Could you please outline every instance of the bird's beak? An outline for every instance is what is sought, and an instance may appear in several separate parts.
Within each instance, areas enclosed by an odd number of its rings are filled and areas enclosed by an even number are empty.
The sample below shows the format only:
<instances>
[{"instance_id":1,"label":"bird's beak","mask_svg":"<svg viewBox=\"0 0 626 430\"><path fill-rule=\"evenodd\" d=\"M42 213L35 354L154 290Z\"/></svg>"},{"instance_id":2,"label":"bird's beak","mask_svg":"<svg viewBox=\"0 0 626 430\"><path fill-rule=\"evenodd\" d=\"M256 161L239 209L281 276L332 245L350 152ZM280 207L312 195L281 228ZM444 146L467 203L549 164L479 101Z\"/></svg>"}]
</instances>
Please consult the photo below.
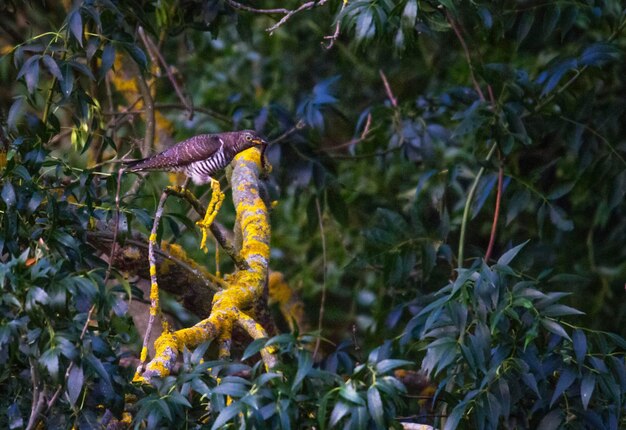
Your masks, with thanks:
<instances>
[{"instance_id":1,"label":"bird's beak","mask_svg":"<svg viewBox=\"0 0 626 430\"><path fill-rule=\"evenodd\" d=\"M256 145L261 145L259 146L267 145L267 142L260 138L255 138L251 141Z\"/></svg>"}]
</instances>

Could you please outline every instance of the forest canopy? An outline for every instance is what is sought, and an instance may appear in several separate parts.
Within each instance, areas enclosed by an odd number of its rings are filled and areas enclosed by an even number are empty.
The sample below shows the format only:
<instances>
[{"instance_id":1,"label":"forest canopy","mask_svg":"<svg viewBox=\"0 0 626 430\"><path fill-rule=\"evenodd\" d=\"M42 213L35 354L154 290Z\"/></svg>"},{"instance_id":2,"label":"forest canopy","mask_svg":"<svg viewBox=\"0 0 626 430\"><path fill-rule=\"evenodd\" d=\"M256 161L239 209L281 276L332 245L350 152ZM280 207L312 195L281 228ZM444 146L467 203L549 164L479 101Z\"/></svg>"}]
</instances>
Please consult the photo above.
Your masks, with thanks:
<instances>
[{"instance_id":1,"label":"forest canopy","mask_svg":"<svg viewBox=\"0 0 626 430\"><path fill-rule=\"evenodd\" d=\"M626 201L626 9L620 0L493 1L423 0L150 0L16 1L0 1L0 346L0 428L301 428L574 429L626 427L626 306ZM225 132L248 130L260 146L236 152L211 183L183 185L184 175L174 172L133 172L129 162L152 156L190 138L208 134L224 145Z\"/></svg>"}]
</instances>

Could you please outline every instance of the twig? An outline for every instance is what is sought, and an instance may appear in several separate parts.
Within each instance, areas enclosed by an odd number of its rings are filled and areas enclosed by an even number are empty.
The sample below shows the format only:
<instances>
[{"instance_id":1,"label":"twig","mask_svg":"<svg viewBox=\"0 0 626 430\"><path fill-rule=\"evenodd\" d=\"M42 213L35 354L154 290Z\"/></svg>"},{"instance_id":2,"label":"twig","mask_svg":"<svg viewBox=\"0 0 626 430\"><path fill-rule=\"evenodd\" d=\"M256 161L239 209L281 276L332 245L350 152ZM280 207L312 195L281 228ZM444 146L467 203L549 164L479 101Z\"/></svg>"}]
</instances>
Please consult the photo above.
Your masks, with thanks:
<instances>
[{"instance_id":1,"label":"twig","mask_svg":"<svg viewBox=\"0 0 626 430\"><path fill-rule=\"evenodd\" d=\"M338 14L338 18L336 23L335 25L335 29L333 34L329 36L325 36L324 39L328 40L329 42L327 46L325 46L325 49L329 50L333 47L338 38L340 34L340 22L339 18L341 14L345 8L348 3L348 0L343 0L342 2L342 6Z\"/></svg>"},{"instance_id":2,"label":"twig","mask_svg":"<svg viewBox=\"0 0 626 430\"><path fill-rule=\"evenodd\" d=\"M210 116L223 122L230 125L233 124L233 119L228 116L210 109L201 107L194 107L194 112L198 112ZM182 110L187 109L184 105L169 103L156 103L155 106L158 109L177 109Z\"/></svg>"},{"instance_id":3,"label":"twig","mask_svg":"<svg viewBox=\"0 0 626 430\"><path fill-rule=\"evenodd\" d=\"M458 267L462 269L464 258L464 245L466 232L471 204L479 182L485 171L485 166L481 167L474 180L468 194L463 214L460 234L458 254ZM488 154L485 159L485 163L489 161L497 148L497 142L492 145L492 146Z\"/></svg>"},{"instance_id":4,"label":"twig","mask_svg":"<svg viewBox=\"0 0 626 430\"><path fill-rule=\"evenodd\" d=\"M501 164L498 173L498 179L496 199L493 222L492 225L488 247L485 255L484 259L487 263L489 261L493 250L497 228L501 205L501 201L503 189L503 168Z\"/></svg>"},{"instance_id":5,"label":"twig","mask_svg":"<svg viewBox=\"0 0 626 430\"><path fill-rule=\"evenodd\" d=\"M211 233L233 261L239 270L245 270L249 269L248 263L243 259L236 250L235 246L229 238L225 227L216 221L214 221L210 227ZM197 198L186 188L182 189L178 189L174 187L168 187L166 190L167 193L187 200L196 212L201 216L205 215L206 210Z\"/></svg>"},{"instance_id":6,"label":"twig","mask_svg":"<svg viewBox=\"0 0 626 430\"><path fill-rule=\"evenodd\" d=\"M45 403L44 400L45 397L43 392L41 391L39 377L37 369L37 364L33 358L29 356L29 362L31 375L31 379L33 387L32 401L31 412L28 423L26 429L29 430L34 429L39 420L39 416Z\"/></svg>"},{"instance_id":7,"label":"twig","mask_svg":"<svg viewBox=\"0 0 626 430\"><path fill-rule=\"evenodd\" d=\"M249 12L260 14L287 14L291 12L289 9L282 8L268 9L260 9L251 7L237 2L233 0L227 0L227 4L236 9L243 10Z\"/></svg>"},{"instance_id":8,"label":"twig","mask_svg":"<svg viewBox=\"0 0 626 430\"><path fill-rule=\"evenodd\" d=\"M477 80L474 72L474 68L472 63L470 53L467 45L463 37L459 26L448 11L446 11L446 15L447 19L461 44L469 67L471 80L472 80L474 87L482 101L486 100L484 95Z\"/></svg>"},{"instance_id":9,"label":"twig","mask_svg":"<svg viewBox=\"0 0 626 430\"><path fill-rule=\"evenodd\" d=\"M363 130L358 138L353 138L348 141L333 147L329 147L328 150L335 150L354 145L361 142L365 140L370 131L372 117L371 113L368 113L365 126L364 126Z\"/></svg>"},{"instance_id":10,"label":"twig","mask_svg":"<svg viewBox=\"0 0 626 430\"><path fill-rule=\"evenodd\" d=\"M138 373L142 373L147 359L148 344L156 316L159 311L159 294L156 263L155 252L155 247L157 247L157 232L160 220L162 216L165 202L170 195L164 190L160 198L157 208L149 240L148 250L149 270L150 278L151 282L150 297L151 304L148 322L143 342L140 359L140 365Z\"/></svg>"},{"instance_id":11,"label":"twig","mask_svg":"<svg viewBox=\"0 0 626 430\"><path fill-rule=\"evenodd\" d=\"M155 115L154 102L148 85L143 75L138 73L137 82L144 104L146 112L145 119L145 131L144 142L140 150L143 157L147 157L154 145L155 129Z\"/></svg>"},{"instance_id":12,"label":"twig","mask_svg":"<svg viewBox=\"0 0 626 430\"><path fill-rule=\"evenodd\" d=\"M323 320L325 312L326 292L326 278L327 264L326 247L325 234L319 198L316 197L315 202L321 238L322 248L323 268L322 287L320 307L319 311L318 330L318 335L313 353L314 360L318 355L318 351L320 346L322 329L323 329Z\"/></svg>"},{"instance_id":13,"label":"twig","mask_svg":"<svg viewBox=\"0 0 626 430\"><path fill-rule=\"evenodd\" d=\"M303 4L296 9L288 11L276 24L270 27L265 31L272 33L277 29L288 21L294 15L304 10L311 9L318 6L323 6L328 0L320 0L318 1L310 1Z\"/></svg>"},{"instance_id":14,"label":"twig","mask_svg":"<svg viewBox=\"0 0 626 430\"><path fill-rule=\"evenodd\" d=\"M269 142L269 145L275 144L285 139L292 134L302 129L306 126L305 122L302 120L298 120L298 122L292 127L276 138Z\"/></svg>"},{"instance_id":15,"label":"twig","mask_svg":"<svg viewBox=\"0 0 626 430\"><path fill-rule=\"evenodd\" d=\"M194 112L194 108L189 98L185 97L178 83L173 75L169 66L158 48L150 38L146 35L142 26L138 26L138 32L147 50L158 59L158 61L162 66L178 97L188 112L188 120L192 120Z\"/></svg>"},{"instance_id":16,"label":"twig","mask_svg":"<svg viewBox=\"0 0 626 430\"><path fill-rule=\"evenodd\" d=\"M392 91L389 83L386 76L382 70L383 69L379 69L379 74L383 82L387 96L389 99L394 109L397 109L398 105L397 100Z\"/></svg>"}]
</instances>

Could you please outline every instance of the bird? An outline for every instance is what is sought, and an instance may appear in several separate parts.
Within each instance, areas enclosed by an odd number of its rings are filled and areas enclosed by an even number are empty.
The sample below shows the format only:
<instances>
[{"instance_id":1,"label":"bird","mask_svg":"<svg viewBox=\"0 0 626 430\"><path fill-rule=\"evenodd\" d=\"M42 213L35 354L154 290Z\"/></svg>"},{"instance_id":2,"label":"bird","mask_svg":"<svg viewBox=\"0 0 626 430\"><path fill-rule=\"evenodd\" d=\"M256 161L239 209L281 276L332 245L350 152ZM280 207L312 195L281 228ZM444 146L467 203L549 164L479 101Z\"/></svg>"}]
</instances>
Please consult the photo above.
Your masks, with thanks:
<instances>
[{"instance_id":1,"label":"bird","mask_svg":"<svg viewBox=\"0 0 626 430\"><path fill-rule=\"evenodd\" d=\"M218 212L225 197L221 190L219 181L212 178L216 173L229 165L237 154L252 147L259 147L261 151L261 164L265 169L265 162L264 153L268 143L254 131L250 130L223 132L222 133L197 135L181 142L164 151L146 158L125 163L123 171L138 172L155 170L170 171L181 171L197 185L210 183L213 191L211 199L206 211L204 218L196 223L202 229L202 236L200 248L207 252L206 242L209 229Z\"/></svg>"},{"instance_id":2,"label":"bird","mask_svg":"<svg viewBox=\"0 0 626 430\"><path fill-rule=\"evenodd\" d=\"M124 167L126 171L137 172L154 170L173 171L181 171L197 185L206 184L215 180L211 177L230 164L236 155L245 150L256 146L261 148L263 153L268 143L253 130L243 130L211 134L203 134L191 137L159 153L143 159L127 162Z\"/></svg>"}]
</instances>

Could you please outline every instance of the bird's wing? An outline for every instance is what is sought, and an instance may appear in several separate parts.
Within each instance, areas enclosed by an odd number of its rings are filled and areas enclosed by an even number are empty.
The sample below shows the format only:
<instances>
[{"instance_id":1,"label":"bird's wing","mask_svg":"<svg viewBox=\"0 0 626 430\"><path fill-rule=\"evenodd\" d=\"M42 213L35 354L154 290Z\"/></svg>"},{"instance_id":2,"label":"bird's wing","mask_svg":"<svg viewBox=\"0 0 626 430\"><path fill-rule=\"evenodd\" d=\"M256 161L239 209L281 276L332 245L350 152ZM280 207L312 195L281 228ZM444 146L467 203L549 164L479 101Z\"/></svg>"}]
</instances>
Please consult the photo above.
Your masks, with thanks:
<instances>
[{"instance_id":1,"label":"bird's wing","mask_svg":"<svg viewBox=\"0 0 626 430\"><path fill-rule=\"evenodd\" d=\"M224 140L217 134L205 134L192 137L175 145L168 149L160 153L142 160L131 162L126 165L127 170L133 171L148 170L173 170L182 168L191 163L209 158L217 152L224 143Z\"/></svg>"}]
</instances>

